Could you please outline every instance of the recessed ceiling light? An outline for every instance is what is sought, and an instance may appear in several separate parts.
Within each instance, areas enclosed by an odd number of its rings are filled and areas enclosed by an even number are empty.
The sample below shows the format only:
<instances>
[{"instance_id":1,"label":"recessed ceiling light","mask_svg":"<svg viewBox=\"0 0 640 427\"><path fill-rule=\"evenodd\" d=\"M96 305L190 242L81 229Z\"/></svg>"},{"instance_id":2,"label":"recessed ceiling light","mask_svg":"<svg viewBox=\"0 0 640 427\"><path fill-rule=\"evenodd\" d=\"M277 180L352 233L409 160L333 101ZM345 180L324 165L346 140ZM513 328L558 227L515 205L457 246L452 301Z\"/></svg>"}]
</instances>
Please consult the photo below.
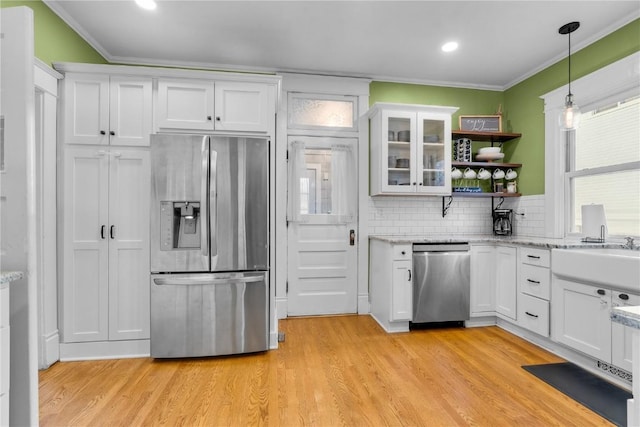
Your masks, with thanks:
<instances>
[{"instance_id":1,"label":"recessed ceiling light","mask_svg":"<svg viewBox=\"0 0 640 427\"><path fill-rule=\"evenodd\" d=\"M458 43L454 41L452 41L444 44L441 48L443 52L450 52L455 51L458 47Z\"/></svg>"},{"instance_id":2,"label":"recessed ceiling light","mask_svg":"<svg viewBox=\"0 0 640 427\"><path fill-rule=\"evenodd\" d=\"M156 9L156 2L153 0L135 0L136 4L140 7L147 10L152 10Z\"/></svg>"}]
</instances>

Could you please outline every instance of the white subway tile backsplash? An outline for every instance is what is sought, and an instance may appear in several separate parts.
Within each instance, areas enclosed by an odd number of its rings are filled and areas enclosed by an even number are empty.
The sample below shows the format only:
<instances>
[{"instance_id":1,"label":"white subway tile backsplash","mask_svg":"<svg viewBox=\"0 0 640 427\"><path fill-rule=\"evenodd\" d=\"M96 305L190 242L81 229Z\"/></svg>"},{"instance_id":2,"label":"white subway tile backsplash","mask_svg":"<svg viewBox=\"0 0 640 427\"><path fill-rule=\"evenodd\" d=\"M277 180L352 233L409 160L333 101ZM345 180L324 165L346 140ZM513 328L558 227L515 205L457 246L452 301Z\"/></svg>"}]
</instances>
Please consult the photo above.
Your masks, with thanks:
<instances>
[{"instance_id":1,"label":"white subway tile backsplash","mask_svg":"<svg viewBox=\"0 0 640 427\"><path fill-rule=\"evenodd\" d=\"M368 214L369 234L422 235L445 234L451 236L477 234L488 234L492 233L491 204L491 198L484 198L458 197L453 199L447 215L442 218L442 197L415 197L399 196L397 197L381 197L369 198L369 209ZM524 215L514 215L514 234L519 236L544 237L544 195L536 195L517 198L506 198L502 207ZM494 199L494 204L499 203ZM449 199L445 198L445 204Z\"/></svg>"}]
</instances>

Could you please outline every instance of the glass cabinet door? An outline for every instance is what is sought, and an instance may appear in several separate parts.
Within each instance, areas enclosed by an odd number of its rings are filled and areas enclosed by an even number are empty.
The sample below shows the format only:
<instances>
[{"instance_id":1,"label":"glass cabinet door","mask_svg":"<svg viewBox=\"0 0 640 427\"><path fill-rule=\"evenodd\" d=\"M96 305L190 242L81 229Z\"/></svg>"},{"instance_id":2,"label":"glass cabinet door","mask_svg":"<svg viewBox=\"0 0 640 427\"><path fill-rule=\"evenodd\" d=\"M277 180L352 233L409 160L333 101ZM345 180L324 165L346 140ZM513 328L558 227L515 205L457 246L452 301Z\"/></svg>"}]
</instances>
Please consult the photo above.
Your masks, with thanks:
<instances>
[{"instance_id":1,"label":"glass cabinet door","mask_svg":"<svg viewBox=\"0 0 640 427\"><path fill-rule=\"evenodd\" d=\"M438 115L419 113L418 119L416 167L418 184L417 192L441 192L446 193L450 183L446 171L450 169L450 160L447 149L447 138L450 138L450 124L446 117L439 118Z\"/></svg>"},{"instance_id":2,"label":"glass cabinet door","mask_svg":"<svg viewBox=\"0 0 640 427\"><path fill-rule=\"evenodd\" d=\"M383 158L387 159L385 190L396 192L415 192L415 186L416 182L415 175L416 161L415 154L416 128L415 123L416 117L415 113L393 112L386 112L383 116L382 132L383 148Z\"/></svg>"}]
</instances>

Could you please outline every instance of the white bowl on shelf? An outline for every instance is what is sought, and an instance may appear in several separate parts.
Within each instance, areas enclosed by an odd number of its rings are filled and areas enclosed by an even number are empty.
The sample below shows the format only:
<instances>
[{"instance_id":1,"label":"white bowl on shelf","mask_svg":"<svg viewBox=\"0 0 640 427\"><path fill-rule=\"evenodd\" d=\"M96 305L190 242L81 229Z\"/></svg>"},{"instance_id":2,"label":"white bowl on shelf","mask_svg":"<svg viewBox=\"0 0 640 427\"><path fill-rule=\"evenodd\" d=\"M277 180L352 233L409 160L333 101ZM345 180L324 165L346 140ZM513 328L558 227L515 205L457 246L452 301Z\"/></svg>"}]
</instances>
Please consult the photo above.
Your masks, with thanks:
<instances>
[{"instance_id":1,"label":"white bowl on shelf","mask_svg":"<svg viewBox=\"0 0 640 427\"><path fill-rule=\"evenodd\" d=\"M504 158L505 154L503 153L480 153L476 155L475 159L478 161L487 161L498 160Z\"/></svg>"},{"instance_id":2,"label":"white bowl on shelf","mask_svg":"<svg viewBox=\"0 0 640 427\"><path fill-rule=\"evenodd\" d=\"M484 148L480 148L478 151L479 154L496 153L500 153L501 149L500 147L482 147Z\"/></svg>"}]
</instances>

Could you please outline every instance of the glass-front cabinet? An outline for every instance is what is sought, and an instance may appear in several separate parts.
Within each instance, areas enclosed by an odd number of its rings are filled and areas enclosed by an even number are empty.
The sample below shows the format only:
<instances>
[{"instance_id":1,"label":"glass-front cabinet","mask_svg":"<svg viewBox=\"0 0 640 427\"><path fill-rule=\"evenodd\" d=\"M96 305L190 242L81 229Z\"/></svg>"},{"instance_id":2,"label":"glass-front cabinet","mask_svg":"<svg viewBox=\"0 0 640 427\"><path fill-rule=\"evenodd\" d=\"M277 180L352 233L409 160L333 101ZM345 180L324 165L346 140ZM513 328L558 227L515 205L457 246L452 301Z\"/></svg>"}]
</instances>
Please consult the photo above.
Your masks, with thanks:
<instances>
[{"instance_id":1,"label":"glass-front cabinet","mask_svg":"<svg viewBox=\"0 0 640 427\"><path fill-rule=\"evenodd\" d=\"M377 103L369 111L370 125L370 195L403 194L440 195L451 193L451 115L458 109L454 107Z\"/></svg>"}]
</instances>

